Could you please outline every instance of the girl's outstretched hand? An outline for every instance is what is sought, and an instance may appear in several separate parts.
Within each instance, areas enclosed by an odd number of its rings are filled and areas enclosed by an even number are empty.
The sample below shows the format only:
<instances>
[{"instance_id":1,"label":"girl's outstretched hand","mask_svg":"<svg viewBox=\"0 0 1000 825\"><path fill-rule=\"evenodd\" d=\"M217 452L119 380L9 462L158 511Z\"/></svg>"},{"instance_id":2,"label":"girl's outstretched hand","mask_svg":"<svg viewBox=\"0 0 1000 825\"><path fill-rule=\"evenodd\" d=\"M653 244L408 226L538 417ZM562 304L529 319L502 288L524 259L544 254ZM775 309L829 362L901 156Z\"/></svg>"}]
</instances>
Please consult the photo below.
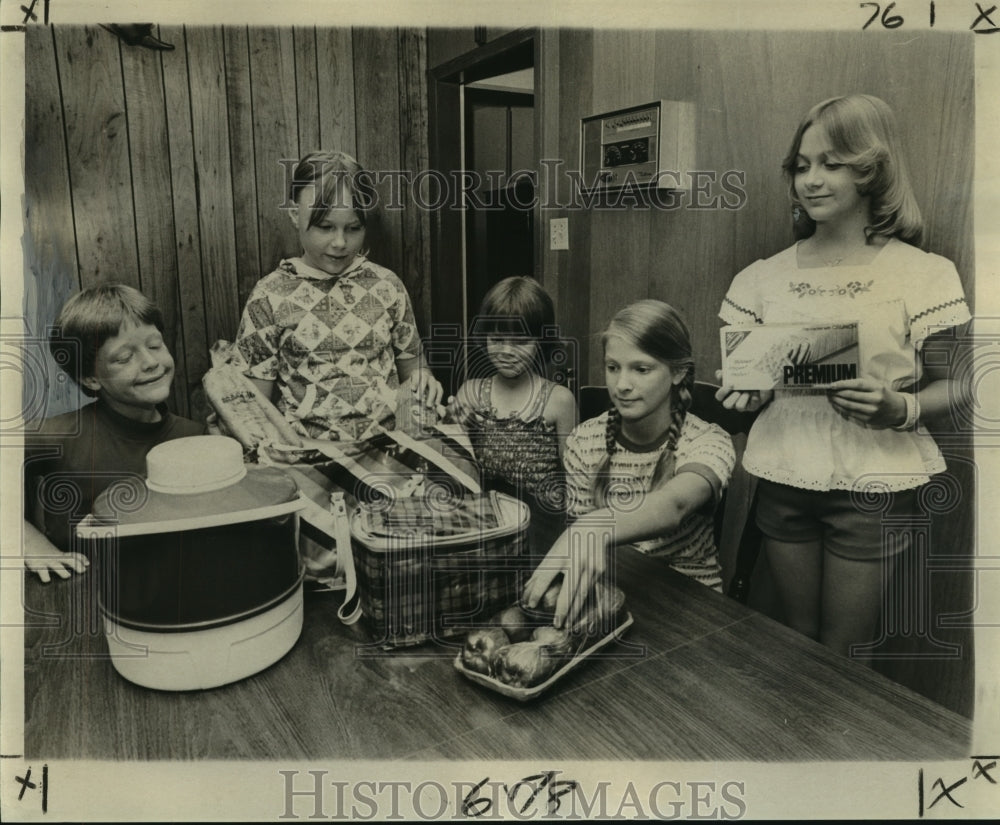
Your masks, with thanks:
<instances>
[{"instance_id":1,"label":"girl's outstretched hand","mask_svg":"<svg viewBox=\"0 0 1000 825\"><path fill-rule=\"evenodd\" d=\"M905 421L907 413L906 403L901 394L879 381L868 377L833 382L827 386L827 396L834 409L845 418L875 429L884 429L900 425Z\"/></svg>"},{"instance_id":2,"label":"girl's outstretched hand","mask_svg":"<svg viewBox=\"0 0 1000 825\"><path fill-rule=\"evenodd\" d=\"M546 591L560 573L563 577L563 583L557 598L553 623L554 627L574 629L595 586L604 576L607 566L612 534L610 524L587 525L578 523L563 532L540 563L525 586L522 597L522 604L529 609L537 607Z\"/></svg>"},{"instance_id":3,"label":"girl's outstretched hand","mask_svg":"<svg viewBox=\"0 0 1000 825\"><path fill-rule=\"evenodd\" d=\"M419 369L412 375L412 389L414 394L423 406L430 409L437 409L441 404L444 394L443 388L439 381L435 378L429 369Z\"/></svg>"},{"instance_id":4,"label":"girl's outstretched hand","mask_svg":"<svg viewBox=\"0 0 1000 825\"><path fill-rule=\"evenodd\" d=\"M773 390L753 391L738 391L730 386L722 385L714 397L727 409L734 409L740 412L755 412L767 404L773 397ZM716 379L722 381L722 371L716 371Z\"/></svg>"}]
</instances>

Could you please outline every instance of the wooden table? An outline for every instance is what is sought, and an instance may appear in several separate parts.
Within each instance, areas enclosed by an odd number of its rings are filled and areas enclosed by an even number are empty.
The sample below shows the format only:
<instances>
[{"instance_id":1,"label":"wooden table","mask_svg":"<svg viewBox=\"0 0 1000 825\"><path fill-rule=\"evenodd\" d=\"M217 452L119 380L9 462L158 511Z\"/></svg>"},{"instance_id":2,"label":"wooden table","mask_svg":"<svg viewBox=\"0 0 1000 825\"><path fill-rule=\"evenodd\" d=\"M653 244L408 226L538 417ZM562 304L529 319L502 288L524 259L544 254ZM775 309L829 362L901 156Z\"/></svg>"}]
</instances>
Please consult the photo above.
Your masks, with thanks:
<instances>
[{"instance_id":1,"label":"wooden table","mask_svg":"<svg viewBox=\"0 0 1000 825\"><path fill-rule=\"evenodd\" d=\"M97 584L91 574L43 585L32 576L25 584L25 756L58 759L268 759L319 758L387 760L514 759L756 760L936 760L968 757L972 723L873 672L670 570L664 563L622 550L617 569L634 621L616 655L589 661L533 704L520 704L471 683L453 668L454 648L431 645L372 656L363 627L342 625L336 616L339 594L308 593L302 637L290 653L270 669L236 684L204 692L166 693L141 688L121 679L109 661L92 593Z\"/></svg>"}]
</instances>

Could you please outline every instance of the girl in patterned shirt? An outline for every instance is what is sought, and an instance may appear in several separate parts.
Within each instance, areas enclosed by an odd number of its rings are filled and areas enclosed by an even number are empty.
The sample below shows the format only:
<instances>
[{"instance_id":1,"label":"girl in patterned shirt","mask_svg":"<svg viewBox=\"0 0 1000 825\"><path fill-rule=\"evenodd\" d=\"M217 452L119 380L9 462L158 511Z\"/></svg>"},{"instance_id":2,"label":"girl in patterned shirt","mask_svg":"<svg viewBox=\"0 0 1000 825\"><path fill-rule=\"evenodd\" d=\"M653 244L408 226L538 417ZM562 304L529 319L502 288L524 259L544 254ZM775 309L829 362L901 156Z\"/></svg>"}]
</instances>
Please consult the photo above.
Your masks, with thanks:
<instances>
[{"instance_id":1,"label":"girl in patterned shirt","mask_svg":"<svg viewBox=\"0 0 1000 825\"><path fill-rule=\"evenodd\" d=\"M276 405L297 432L308 439L363 440L383 427L393 429L400 386L408 383L420 405L435 411L443 391L426 366L409 296L401 280L393 272L366 259L364 249L368 216L378 197L371 180L356 160L341 152L314 152L301 159L294 169L290 190L289 218L296 229L302 251L299 256L280 261L276 270L257 282L244 309L236 342L249 367L246 373L270 399L277 390Z\"/></svg>"},{"instance_id":2,"label":"girl in patterned shirt","mask_svg":"<svg viewBox=\"0 0 1000 825\"><path fill-rule=\"evenodd\" d=\"M488 485L524 500L531 508L530 548L544 553L565 526L561 456L566 437L577 422L576 402L570 390L545 378L545 332L555 330L554 311L551 298L533 278L511 276L492 287L485 297L472 329L476 338L484 338L489 375L464 382L449 405L449 417L466 428Z\"/></svg>"},{"instance_id":3,"label":"girl in patterned shirt","mask_svg":"<svg viewBox=\"0 0 1000 825\"><path fill-rule=\"evenodd\" d=\"M593 587L608 571L610 551L615 544L632 543L639 551L664 558L675 569L717 590L721 590L721 570L714 541L712 513L732 472L736 457L729 435L716 425L707 423L688 412L692 399L694 366L688 330L676 310L659 300L642 300L617 312L602 337L606 382L614 409L579 425L568 437L564 457L569 499L569 513L576 523L561 535L526 585L522 601L533 608L559 573L564 576L556 607L556 626L572 626Z\"/></svg>"},{"instance_id":4,"label":"girl in patterned shirt","mask_svg":"<svg viewBox=\"0 0 1000 825\"><path fill-rule=\"evenodd\" d=\"M968 392L948 367L963 361L947 352L958 338L949 329L933 347L934 356L922 358L933 331L964 325L970 318L957 270L949 260L919 249L923 223L902 160L893 111L883 100L867 95L850 95L817 103L800 124L783 165L795 211L806 226L801 241L769 258L752 263L734 278L719 314L726 323L858 322L859 377L831 383L822 389L785 389L738 392L723 386L717 396L727 408L761 410L749 434L743 464L758 480L757 521L765 537L763 547L789 625L847 656L852 645L871 641L876 629L888 575L905 542L883 540L883 516L904 517L917 510L919 488L947 468L935 441L921 425L925 419L947 414Z\"/></svg>"}]
</instances>

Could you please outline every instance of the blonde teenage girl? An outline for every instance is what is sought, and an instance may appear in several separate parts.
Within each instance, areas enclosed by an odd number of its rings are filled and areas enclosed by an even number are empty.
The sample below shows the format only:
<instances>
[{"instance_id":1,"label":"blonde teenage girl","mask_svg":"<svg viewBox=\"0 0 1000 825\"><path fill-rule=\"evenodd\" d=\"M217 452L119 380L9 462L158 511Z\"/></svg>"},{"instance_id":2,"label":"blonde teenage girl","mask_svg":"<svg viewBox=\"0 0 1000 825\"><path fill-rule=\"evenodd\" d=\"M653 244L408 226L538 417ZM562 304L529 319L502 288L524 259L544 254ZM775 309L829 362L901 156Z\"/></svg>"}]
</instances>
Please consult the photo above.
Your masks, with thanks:
<instances>
[{"instance_id":1,"label":"blonde teenage girl","mask_svg":"<svg viewBox=\"0 0 1000 825\"><path fill-rule=\"evenodd\" d=\"M888 556L903 548L882 546L882 514L913 512L918 488L946 467L939 449L922 425L923 420L946 413L966 393L939 361L933 365L920 357L925 342L935 330L965 324L970 318L956 268L947 259L920 250L922 223L900 152L894 115L885 101L867 94L829 99L813 107L799 126L783 165L795 207L808 226L807 237L769 259L758 261L736 275L719 314L726 323L859 321L859 377L816 390L799 389L746 393L723 387L717 395L727 407L762 410L750 433L743 464L761 480L757 520L765 536L764 548L790 626L847 655L851 645L870 641L879 616ZM864 491L865 507L854 496Z\"/></svg>"}]
</instances>

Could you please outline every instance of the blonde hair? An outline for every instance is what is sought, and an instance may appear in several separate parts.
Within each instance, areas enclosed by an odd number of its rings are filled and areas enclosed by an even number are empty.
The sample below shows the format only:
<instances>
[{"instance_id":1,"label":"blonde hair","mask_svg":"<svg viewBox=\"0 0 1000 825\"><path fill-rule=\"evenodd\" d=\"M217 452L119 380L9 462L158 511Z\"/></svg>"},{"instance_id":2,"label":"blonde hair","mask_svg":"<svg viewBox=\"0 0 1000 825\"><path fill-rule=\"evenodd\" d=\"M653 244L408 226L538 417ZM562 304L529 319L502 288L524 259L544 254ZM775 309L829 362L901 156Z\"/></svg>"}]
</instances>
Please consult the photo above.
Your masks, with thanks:
<instances>
[{"instance_id":1,"label":"blonde hair","mask_svg":"<svg viewBox=\"0 0 1000 825\"><path fill-rule=\"evenodd\" d=\"M682 430L686 414L691 405L694 382L694 364L689 332L679 313L671 306L661 301L647 298L627 306L615 315L601 336L602 347L606 347L608 339L612 336L620 336L648 355L668 365L672 370L683 373L683 378L670 390L671 420L667 430L666 449L660 456L651 481L651 487L655 488L661 482L672 452L676 450L677 442ZM619 411L613 408L607 415L605 434L606 453L594 474L593 494L598 506L605 506L611 479L610 473L612 457L618 448L617 439L621 424Z\"/></svg>"},{"instance_id":2,"label":"blonde hair","mask_svg":"<svg viewBox=\"0 0 1000 825\"><path fill-rule=\"evenodd\" d=\"M919 208L913 193L902 155L895 115L889 105L877 97L865 93L829 98L814 106L799 125L782 166L789 181L790 197L805 227L801 232L802 237L811 235L816 226L805 214L795 190L795 174L803 135L808 128L814 125L824 130L840 160L861 176L857 185L858 194L869 198L872 222L866 230L869 239L874 235L897 238L917 246L922 240L923 222Z\"/></svg>"}]
</instances>

